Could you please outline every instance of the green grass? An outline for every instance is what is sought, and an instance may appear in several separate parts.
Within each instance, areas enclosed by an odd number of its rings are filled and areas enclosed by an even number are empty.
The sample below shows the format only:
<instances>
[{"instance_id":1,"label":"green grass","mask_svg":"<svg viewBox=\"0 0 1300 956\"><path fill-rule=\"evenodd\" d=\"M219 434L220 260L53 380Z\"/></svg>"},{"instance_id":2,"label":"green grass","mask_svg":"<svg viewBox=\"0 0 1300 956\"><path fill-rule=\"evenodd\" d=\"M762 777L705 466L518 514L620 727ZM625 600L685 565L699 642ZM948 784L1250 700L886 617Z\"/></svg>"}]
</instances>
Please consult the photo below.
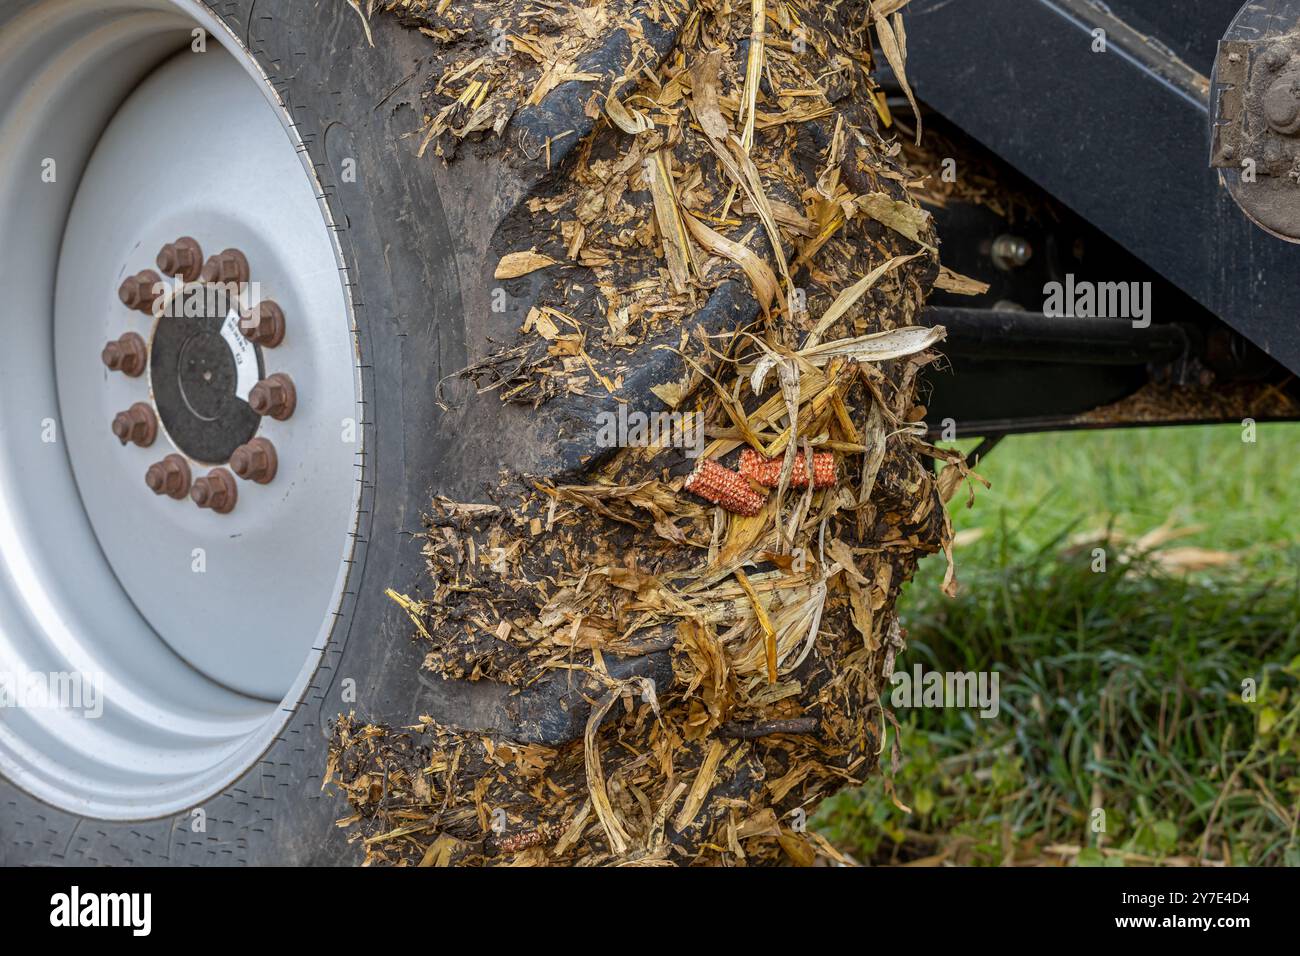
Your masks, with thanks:
<instances>
[{"instance_id":1,"label":"green grass","mask_svg":"<svg viewBox=\"0 0 1300 956\"><path fill-rule=\"evenodd\" d=\"M1008 437L977 470L993 484L969 510L955 497L951 509L956 530L982 528L999 536L998 546L1019 553L1042 547L1070 529L1091 530L1113 523L1119 530L1138 535L1170 522L1181 528L1204 526L1204 530L1178 542L1245 553L1242 567L1255 574L1293 576L1300 547L1300 424L1264 424L1257 427L1254 443L1244 443L1240 426L1133 429ZM976 566L967 554L966 567Z\"/></svg>"},{"instance_id":2,"label":"green grass","mask_svg":"<svg viewBox=\"0 0 1300 956\"><path fill-rule=\"evenodd\" d=\"M954 497L954 525L971 543L957 550L960 594L950 601L938 589L943 560L926 561L901 605L909 643L897 669L997 672L1001 712L990 720L956 708L896 708L902 757L897 773L827 801L816 820L820 830L863 862L1139 864L1204 860L1237 864L1300 864L1300 517L1300 425L1263 425L1249 445L1235 426L1025 436L1006 440L978 470L994 484L969 511ZM1123 562L1110 546L1105 573L1094 573L1094 544L1070 545L1072 535L1109 528L1131 539L1163 526L1202 528L1167 545L1230 552L1233 560L1206 570L1172 572L1153 557ZM1254 701L1242 700L1245 680L1255 681Z\"/></svg>"}]
</instances>

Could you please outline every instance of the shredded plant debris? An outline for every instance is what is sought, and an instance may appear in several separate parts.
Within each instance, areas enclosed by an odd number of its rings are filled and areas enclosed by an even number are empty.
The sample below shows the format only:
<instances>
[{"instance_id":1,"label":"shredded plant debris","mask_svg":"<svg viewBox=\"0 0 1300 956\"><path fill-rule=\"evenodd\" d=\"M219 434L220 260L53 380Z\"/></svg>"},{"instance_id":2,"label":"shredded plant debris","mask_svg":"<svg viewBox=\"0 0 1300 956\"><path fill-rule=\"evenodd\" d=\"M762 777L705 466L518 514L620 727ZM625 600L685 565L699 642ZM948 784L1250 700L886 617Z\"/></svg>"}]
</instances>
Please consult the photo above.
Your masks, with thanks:
<instances>
[{"instance_id":1,"label":"shredded plant debris","mask_svg":"<svg viewBox=\"0 0 1300 956\"><path fill-rule=\"evenodd\" d=\"M481 400L514 404L524 416L551 404L699 416L705 427L700 459L667 432L655 443L589 450L580 469L565 474L507 475L484 502L433 501L424 546L436 593L424 602L389 592L408 614L433 681L486 688L458 717L394 727L342 714L335 727L327 784L342 788L353 811L345 820L371 863L551 865L807 864L844 858L803 824L820 800L877 769L888 718L879 697L904 641L894 603L921 556L951 549L945 502L969 476L962 456L925 442L915 382L945 334L916 320L940 267L930 217L917 205L872 77L872 35L880 37L897 77L905 77L904 0L861 2L686 0L559 2L407 0L358 7L367 20L390 15L429 37L437 66L427 84L418 146L432 163L455 162L468 151L547 169L538 186L500 228L495 277L531 304L517 338L465 369Z\"/></svg>"},{"instance_id":2,"label":"shredded plant debris","mask_svg":"<svg viewBox=\"0 0 1300 956\"><path fill-rule=\"evenodd\" d=\"M1182 384L1167 382L1152 382L1117 402L1091 410L1076 417L1075 422L1082 425L1146 424L1257 419L1291 419L1300 413L1300 408L1286 389L1285 384L1245 383Z\"/></svg>"}]
</instances>

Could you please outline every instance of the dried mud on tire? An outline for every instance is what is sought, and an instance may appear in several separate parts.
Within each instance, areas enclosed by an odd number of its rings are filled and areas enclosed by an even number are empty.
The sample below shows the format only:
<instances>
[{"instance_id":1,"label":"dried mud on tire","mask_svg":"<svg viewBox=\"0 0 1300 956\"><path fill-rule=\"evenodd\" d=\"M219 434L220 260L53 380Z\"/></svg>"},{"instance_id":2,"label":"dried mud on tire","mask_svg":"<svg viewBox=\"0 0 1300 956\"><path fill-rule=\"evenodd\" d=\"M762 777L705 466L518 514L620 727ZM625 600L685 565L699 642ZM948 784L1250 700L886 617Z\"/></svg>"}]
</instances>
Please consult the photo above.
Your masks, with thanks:
<instances>
[{"instance_id":1,"label":"dried mud on tire","mask_svg":"<svg viewBox=\"0 0 1300 956\"><path fill-rule=\"evenodd\" d=\"M423 598L392 591L424 648L426 680L476 690L409 724L341 713L334 728L327 781L343 790L353 812L342 821L372 863L558 865L809 863L840 854L802 824L822 798L876 771L886 717L879 696L904 641L894 604L921 556L943 550L951 534L943 504L966 476L961 461L918 437L917 379L943 332L918 327L918 311L939 270L935 236L915 201L871 79L871 32L896 53L906 44L899 4L613 2L590 7L496 3L354 4L368 22L394 16L429 40L415 140L434 169L502 163L525 185L493 230L486 257L463 268L484 278L466 309L508 302L511 335L473 343L467 369L438 384L449 414L523 423L463 442L504 441L503 467L478 495L434 498L422 542L433 584ZM656 447L636 432L637 413L669 426ZM512 458L512 435L526 433L546 450ZM725 492L693 474L702 461L716 462ZM697 449L680 440L696 421L705 427Z\"/></svg>"}]
</instances>

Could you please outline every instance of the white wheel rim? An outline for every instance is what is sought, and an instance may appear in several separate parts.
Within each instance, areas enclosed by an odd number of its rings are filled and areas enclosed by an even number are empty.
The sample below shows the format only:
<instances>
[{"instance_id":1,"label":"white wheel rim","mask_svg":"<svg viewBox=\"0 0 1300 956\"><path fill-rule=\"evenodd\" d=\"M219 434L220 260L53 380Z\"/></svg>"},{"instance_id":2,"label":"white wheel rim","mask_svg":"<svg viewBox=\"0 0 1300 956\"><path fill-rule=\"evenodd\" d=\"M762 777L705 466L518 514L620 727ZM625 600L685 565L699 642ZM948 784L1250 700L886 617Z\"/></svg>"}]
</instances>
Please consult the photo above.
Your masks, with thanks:
<instances>
[{"instance_id":1,"label":"white wheel rim","mask_svg":"<svg viewBox=\"0 0 1300 956\"><path fill-rule=\"evenodd\" d=\"M165 815L193 806L238 778L272 742L312 678L336 617L356 526L361 438L354 329L329 222L301 147L250 57L208 11L187 0L32 0L0 23L0 216L26 228L0 236L0 275L11 294L6 325L9 358L0 358L0 407L9 424L0 433L0 675L9 693L0 703L0 773L50 804L88 816L127 820ZM284 309L288 331L281 346L262 350L265 372L288 372L298 388L298 408L287 422L263 419L257 433L275 443L280 470L268 485L238 480L238 504L226 516L149 492L142 480L147 466L177 449L164 428L149 449L120 445L107 429L113 412L153 398L148 375L133 379L105 369L98 356L103 343L131 329L149 341L154 322L116 302L117 285L126 274L151 267L159 246L182 235L198 238L205 255L236 246L247 254L253 281ZM190 51L196 27L206 31L207 53ZM54 182L42 181L46 157L55 159ZM41 684L63 695L41 705ZM191 463L196 478L210 466Z\"/></svg>"}]
</instances>

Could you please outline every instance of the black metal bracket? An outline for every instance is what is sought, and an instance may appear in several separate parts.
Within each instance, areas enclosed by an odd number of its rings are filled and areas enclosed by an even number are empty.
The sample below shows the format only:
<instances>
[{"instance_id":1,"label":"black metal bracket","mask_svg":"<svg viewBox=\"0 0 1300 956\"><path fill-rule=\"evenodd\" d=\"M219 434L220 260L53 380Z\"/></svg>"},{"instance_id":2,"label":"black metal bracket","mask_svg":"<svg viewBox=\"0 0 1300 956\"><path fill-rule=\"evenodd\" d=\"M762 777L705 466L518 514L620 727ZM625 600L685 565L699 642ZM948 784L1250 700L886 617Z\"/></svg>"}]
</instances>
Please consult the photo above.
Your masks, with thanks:
<instances>
[{"instance_id":1,"label":"black metal bracket","mask_svg":"<svg viewBox=\"0 0 1300 956\"><path fill-rule=\"evenodd\" d=\"M1189 356L1193 332L1179 325L1137 327L1128 321L1104 318L1048 317L1039 313L969 308L931 307L923 313L927 325L943 325L948 331L942 350L948 355L983 360L1007 360L1025 363L1037 362L1110 366L1144 366L1151 363L1170 363Z\"/></svg>"},{"instance_id":2,"label":"black metal bracket","mask_svg":"<svg viewBox=\"0 0 1300 956\"><path fill-rule=\"evenodd\" d=\"M1119 18L1108 5L1080 0L916 0L908 6L908 76L921 99L1094 225L1292 371L1300 371L1300 250L1256 227L1235 205L1216 170L1207 167L1211 130L1209 68L1187 64L1151 34ZM1185 15L1206 20L1205 32L1223 35L1238 3L1189 4ZM1104 33L1104 52L1099 52L1096 30ZM1156 322L1179 318L1156 312Z\"/></svg>"},{"instance_id":3,"label":"black metal bracket","mask_svg":"<svg viewBox=\"0 0 1300 956\"><path fill-rule=\"evenodd\" d=\"M940 306L927 308L921 316L927 325L942 325L948 333L940 347L947 361L928 377L927 418L929 435L938 438L975 435L987 437L1033 431L1223 421L1232 418L1224 405L1204 400L1222 388L1288 388L1287 373L1226 326L1187 322L1142 326L1116 319L1058 317L1029 312ZM1088 416L1099 409L1115 405L1153 384L1181 390L1187 401L1179 416L1169 418L1114 415L1102 421ZM1260 421L1278 416L1260 413Z\"/></svg>"}]
</instances>

